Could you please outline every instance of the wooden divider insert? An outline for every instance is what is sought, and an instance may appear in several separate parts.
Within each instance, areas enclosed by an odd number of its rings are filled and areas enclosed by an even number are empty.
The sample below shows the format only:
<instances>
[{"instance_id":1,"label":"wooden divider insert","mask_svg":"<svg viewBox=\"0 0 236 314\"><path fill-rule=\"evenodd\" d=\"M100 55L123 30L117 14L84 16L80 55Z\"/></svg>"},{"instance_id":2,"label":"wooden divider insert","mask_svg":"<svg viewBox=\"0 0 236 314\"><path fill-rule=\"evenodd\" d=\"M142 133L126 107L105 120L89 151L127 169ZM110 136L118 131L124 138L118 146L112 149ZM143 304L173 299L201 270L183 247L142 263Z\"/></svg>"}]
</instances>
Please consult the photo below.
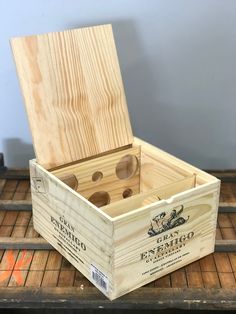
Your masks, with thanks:
<instances>
[{"instance_id":1,"label":"wooden divider insert","mask_svg":"<svg viewBox=\"0 0 236 314\"><path fill-rule=\"evenodd\" d=\"M109 154L86 161L75 164L51 171L56 176L74 189L86 198L99 207L103 206L109 203L112 203L127 197L129 190L132 195L138 194L140 190L140 146L135 146L130 148Z\"/></svg>"},{"instance_id":2,"label":"wooden divider insert","mask_svg":"<svg viewBox=\"0 0 236 314\"><path fill-rule=\"evenodd\" d=\"M146 192L135 195L128 198L106 206L102 207L102 209L104 212L112 217L116 217L122 214L124 214L133 210L141 208L147 205L158 201L163 199L167 199L176 194L190 189L195 187L196 177L197 176L193 175L182 179L165 185L158 188L147 190Z\"/></svg>"}]
</instances>

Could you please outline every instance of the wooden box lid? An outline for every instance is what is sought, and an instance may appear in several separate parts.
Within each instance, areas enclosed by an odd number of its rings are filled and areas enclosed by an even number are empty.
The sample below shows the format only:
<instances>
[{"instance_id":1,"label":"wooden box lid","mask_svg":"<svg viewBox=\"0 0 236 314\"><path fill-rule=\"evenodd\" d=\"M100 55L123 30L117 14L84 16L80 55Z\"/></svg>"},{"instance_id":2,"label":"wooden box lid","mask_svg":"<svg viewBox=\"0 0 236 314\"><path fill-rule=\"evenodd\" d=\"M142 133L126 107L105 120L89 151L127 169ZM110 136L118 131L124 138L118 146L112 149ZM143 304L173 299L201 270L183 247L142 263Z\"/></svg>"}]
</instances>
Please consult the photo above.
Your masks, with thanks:
<instances>
[{"instance_id":1,"label":"wooden box lid","mask_svg":"<svg viewBox=\"0 0 236 314\"><path fill-rule=\"evenodd\" d=\"M41 35L12 38L11 43L31 129L37 161L47 169L52 168L122 147L132 143L133 137L126 102L124 90L111 25L102 25L93 27L63 31Z\"/></svg>"}]
</instances>

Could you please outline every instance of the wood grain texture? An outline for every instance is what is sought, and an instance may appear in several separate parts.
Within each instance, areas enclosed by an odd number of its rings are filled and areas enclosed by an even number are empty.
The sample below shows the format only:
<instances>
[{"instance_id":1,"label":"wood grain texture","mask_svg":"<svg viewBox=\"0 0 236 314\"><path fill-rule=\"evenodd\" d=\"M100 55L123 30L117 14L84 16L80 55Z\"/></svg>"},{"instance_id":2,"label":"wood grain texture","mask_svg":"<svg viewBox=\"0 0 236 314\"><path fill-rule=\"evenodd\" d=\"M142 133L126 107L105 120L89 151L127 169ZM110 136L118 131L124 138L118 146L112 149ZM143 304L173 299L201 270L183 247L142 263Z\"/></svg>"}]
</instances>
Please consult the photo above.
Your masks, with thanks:
<instances>
[{"instance_id":1,"label":"wood grain texture","mask_svg":"<svg viewBox=\"0 0 236 314\"><path fill-rule=\"evenodd\" d=\"M114 41L111 24L94 27L70 30L66 31L35 36L30 36L12 39L11 43L30 124L37 161L47 169L89 157L127 145L133 142L132 132L128 114L124 90Z\"/></svg>"}]
</instances>

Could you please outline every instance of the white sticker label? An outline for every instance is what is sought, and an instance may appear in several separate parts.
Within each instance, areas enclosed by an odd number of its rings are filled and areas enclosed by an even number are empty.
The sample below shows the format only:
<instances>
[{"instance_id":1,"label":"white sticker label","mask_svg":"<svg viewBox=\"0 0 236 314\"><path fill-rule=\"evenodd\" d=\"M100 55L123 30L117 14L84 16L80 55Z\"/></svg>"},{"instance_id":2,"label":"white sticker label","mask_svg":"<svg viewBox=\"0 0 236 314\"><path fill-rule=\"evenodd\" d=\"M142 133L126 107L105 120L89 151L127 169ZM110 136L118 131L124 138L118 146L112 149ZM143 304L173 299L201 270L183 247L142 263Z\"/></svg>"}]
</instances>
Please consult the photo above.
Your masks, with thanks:
<instances>
[{"instance_id":1,"label":"white sticker label","mask_svg":"<svg viewBox=\"0 0 236 314\"><path fill-rule=\"evenodd\" d=\"M39 177L33 177L32 179L34 186L35 189L37 193L46 193L45 187L44 183L43 178Z\"/></svg>"},{"instance_id":2,"label":"white sticker label","mask_svg":"<svg viewBox=\"0 0 236 314\"><path fill-rule=\"evenodd\" d=\"M93 282L99 286L103 291L107 293L109 289L109 280L107 276L98 269L98 268L91 264L91 269L90 267L91 273L91 277Z\"/></svg>"}]
</instances>

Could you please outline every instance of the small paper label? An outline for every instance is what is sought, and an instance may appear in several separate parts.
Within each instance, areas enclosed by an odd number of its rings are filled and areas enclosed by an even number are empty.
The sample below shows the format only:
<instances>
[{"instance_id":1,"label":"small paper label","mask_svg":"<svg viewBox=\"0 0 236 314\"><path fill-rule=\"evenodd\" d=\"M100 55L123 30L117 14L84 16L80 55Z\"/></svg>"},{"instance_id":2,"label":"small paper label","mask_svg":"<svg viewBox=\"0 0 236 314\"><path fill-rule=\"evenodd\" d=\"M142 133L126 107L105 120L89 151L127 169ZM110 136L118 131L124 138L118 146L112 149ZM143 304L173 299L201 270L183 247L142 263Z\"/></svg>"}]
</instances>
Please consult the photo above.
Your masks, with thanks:
<instances>
[{"instance_id":1,"label":"small paper label","mask_svg":"<svg viewBox=\"0 0 236 314\"><path fill-rule=\"evenodd\" d=\"M44 182L42 178L40 177L33 177L32 179L35 189L36 192L39 193L46 193Z\"/></svg>"},{"instance_id":2,"label":"small paper label","mask_svg":"<svg viewBox=\"0 0 236 314\"><path fill-rule=\"evenodd\" d=\"M98 285L99 288L101 288L101 290L106 292L107 293L109 289L109 280L107 276L98 269L98 268L91 264L91 269L90 267L91 273L91 277L93 282Z\"/></svg>"}]
</instances>

